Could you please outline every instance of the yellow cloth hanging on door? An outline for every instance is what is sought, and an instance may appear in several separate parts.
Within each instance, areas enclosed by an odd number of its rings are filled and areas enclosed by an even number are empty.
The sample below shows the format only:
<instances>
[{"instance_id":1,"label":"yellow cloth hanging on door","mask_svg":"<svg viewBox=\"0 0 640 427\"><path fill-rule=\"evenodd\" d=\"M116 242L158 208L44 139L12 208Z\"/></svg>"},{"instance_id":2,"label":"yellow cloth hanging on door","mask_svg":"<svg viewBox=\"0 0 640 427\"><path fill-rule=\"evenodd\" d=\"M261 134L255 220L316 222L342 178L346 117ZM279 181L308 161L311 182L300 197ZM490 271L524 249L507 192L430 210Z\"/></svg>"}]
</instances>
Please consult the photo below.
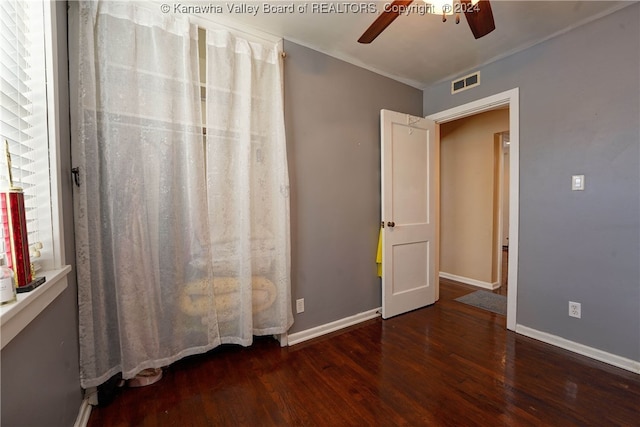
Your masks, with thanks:
<instances>
[{"instance_id":1,"label":"yellow cloth hanging on door","mask_svg":"<svg viewBox=\"0 0 640 427\"><path fill-rule=\"evenodd\" d=\"M382 277L382 239L383 229L384 228L380 227L378 243L377 250L376 259L377 269L377 273L378 277Z\"/></svg>"}]
</instances>

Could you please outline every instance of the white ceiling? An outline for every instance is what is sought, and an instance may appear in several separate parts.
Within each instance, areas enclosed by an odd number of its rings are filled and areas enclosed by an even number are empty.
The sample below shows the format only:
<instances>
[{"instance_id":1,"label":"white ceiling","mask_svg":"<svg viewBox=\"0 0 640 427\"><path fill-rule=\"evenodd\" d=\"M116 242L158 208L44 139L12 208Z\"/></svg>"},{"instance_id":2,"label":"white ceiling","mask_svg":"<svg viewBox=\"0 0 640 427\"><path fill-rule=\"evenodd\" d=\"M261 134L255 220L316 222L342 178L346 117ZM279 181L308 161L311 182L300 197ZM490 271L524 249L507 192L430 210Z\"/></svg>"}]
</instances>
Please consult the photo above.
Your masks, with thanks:
<instances>
[{"instance_id":1,"label":"white ceiling","mask_svg":"<svg viewBox=\"0 0 640 427\"><path fill-rule=\"evenodd\" d=\"M359 37L377 17L377 13L264 13L263 1L245 1L260 8L255 17L248 13L227 13L226 6L224 17L325 53L420 88L461 75L477 67L526 48L573 28L618 10L633 2L611 1L516 1L490 0L497 29L479 40L475 40L463 15L458 26L452 16L444 24L440 16L412 14L398 17L378 38L368 45L356 43ZM293 3L296 8L303 3L330 4L334 7L350 8L357 2L304 0ZM389 1L365 2L375 3L378 11ZM287 5L292 2L267 0L271 4ZM421 0L415 0L413 4L420 4Z\"/></svg>"}]
</instances>

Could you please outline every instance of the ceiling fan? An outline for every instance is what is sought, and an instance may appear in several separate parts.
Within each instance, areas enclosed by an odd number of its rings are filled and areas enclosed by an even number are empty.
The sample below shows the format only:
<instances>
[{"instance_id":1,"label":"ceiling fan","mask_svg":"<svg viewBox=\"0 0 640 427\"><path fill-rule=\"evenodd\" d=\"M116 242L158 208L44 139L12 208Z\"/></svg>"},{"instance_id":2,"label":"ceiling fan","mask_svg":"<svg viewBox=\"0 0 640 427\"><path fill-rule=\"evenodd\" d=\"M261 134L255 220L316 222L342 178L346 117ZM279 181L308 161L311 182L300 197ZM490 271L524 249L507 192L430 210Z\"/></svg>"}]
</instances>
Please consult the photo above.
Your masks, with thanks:
<instances>
[{"instance_id":1,"label":"ceiling fan","mask_svg":"<svg viewBox=\"0 0 640 427\"><path fill-rule=\"evenodd\" d=\"M442 14L444 22L447 14L456 14L456 23L459 23L459 14L464 13L468 24L475 38L478 39L488 34L495 29L495 24L489 0L459 0L446 2L436 1L425 0L427 12ZM410 12L409 8L413 0L395 0L391 4L386 6L381 14L362 35L358 40L359 43L367 44L370 43L382 33L400 14Z\"/></svg>"}]
</instances>

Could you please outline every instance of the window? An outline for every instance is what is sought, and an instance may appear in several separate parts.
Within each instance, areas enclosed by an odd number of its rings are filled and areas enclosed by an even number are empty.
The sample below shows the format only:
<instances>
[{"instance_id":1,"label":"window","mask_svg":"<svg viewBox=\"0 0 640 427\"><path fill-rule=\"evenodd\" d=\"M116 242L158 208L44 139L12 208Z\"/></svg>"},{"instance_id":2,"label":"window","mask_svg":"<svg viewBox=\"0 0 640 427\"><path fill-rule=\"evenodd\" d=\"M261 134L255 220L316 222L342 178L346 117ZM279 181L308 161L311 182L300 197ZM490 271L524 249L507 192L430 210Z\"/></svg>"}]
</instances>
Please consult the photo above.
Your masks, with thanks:
<instances>
[{"instance_id":1,"label":"window","mask_svg":"<svg viewBox=\"0 0 640 427\"><path fill-rule=\"evenodd\" d=\"M9 186L4 142L8 142L11 159L13 183L24 191L29 246L32 247L38 243L42 243L42 249L31 255L31 261L36 269L53 269L53 253L51 203L50 197L49 150L45 56L45 35L44 2L5 0L0 3L0 78L1 88L0 133L0 188L5 189ZM0 243L0 251L5 252L4 244Z\"/></svg>"},{"instance_id":2,"label":"window","mask_svg":"<svg viewBox=\"0 0 640 427\"><path fill-rule=\"evenodd\" d=\"M67 274L71 271L71 266L65 266L63 220L61 206L61 175L60 166L61 120L68 120L68 111L59 111L59 94L57 37L66 38L66 28L57 28L56 16L66 12L66 3L31 0L0 0L0 186L7 185L7 170L4 152L4 139L8 141L12 158L14 185L22 186L24 191L30 244L42 241L43 247L39 260L40 268L36 275L46 277L46 282L31 292L19 293L17 303L0 306L0 348L4 348L15 337L67 288Z\"/></svg>"}]
</instances>

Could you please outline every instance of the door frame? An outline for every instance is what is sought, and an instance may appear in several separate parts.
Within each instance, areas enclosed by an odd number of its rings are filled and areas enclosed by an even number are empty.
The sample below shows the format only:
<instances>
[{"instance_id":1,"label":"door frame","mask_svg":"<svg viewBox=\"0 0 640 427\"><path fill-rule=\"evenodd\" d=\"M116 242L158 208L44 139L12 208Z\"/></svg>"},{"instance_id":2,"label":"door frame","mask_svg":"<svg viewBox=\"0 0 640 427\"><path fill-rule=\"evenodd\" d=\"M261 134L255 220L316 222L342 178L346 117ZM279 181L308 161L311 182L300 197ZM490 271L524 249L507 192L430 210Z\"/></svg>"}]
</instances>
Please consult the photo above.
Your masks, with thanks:
<instances>
[{"instance_id":1,"label":"door frame","mask_svg":"<svg viewBox=\"0 0 640 427\"><path fill-rule=\"evenodd\" d=\"M509 196L509 247L508 270L507 315L507 329L515 331L516 327L517 293L519 236L519 87L506 91L426 116L426 118L434 121L438 125L498 108L508 106L509 110L510 156L510 164L509 173L510 177ZM439 274L439 260L436 260L436 274ZM436 235L436 242L439 247L439 232ZM439 185L437 193L438 207L439 205ZM437 215L438 222L437 226L439 230L439 215ZM439 174L439 156L437 169Z\"/></svg>"}]
</instances>

